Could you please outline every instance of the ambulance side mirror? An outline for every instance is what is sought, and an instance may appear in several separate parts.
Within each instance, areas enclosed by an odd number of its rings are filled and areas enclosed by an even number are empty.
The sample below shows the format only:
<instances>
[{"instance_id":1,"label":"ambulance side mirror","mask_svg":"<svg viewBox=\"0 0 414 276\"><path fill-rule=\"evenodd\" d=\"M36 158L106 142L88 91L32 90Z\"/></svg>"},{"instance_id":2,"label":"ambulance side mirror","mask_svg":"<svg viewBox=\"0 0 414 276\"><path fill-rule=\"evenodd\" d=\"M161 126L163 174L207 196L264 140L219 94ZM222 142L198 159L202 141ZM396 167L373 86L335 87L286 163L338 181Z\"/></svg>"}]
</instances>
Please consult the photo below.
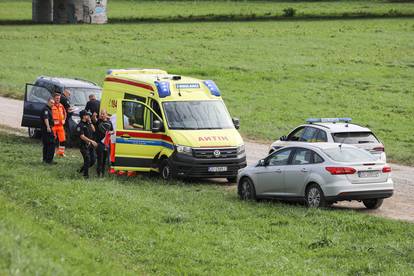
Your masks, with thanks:
<instances>
[{"instance_id":1,"label":"ambulance side mirror","mask_svg":"<svg viewBox=\"0 0 414 276\"><path fill-rule=\"evenodd\" d=\"M155 132L160 132L162 128L162 122L159 120L154 120L152 124L152 132L157 133Z\"/></svg>"},{"instance_id":2,"label":"ambulance side mirror","mask_svg":"<svg viewBox=\"0 0 414 276\"><path fill-rule=\"evenodd\" d=\"M233 123L236 129L239 129L240 127L240 122L239 118L232 118Z\"/></svg>"}]
</instances>

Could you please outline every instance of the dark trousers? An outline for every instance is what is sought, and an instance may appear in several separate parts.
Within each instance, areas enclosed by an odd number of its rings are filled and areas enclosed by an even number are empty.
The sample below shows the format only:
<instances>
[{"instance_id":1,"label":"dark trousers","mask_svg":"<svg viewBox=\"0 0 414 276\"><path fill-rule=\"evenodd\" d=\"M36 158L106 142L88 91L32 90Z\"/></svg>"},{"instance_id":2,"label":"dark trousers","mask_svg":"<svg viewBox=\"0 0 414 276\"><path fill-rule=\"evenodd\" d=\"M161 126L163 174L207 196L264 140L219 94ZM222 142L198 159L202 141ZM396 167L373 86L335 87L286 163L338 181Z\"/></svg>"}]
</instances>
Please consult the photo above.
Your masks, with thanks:
<instances>
[{"instance_id":1,"label":"dark trousers","mask_svg":"<svg viewBox=\"0 0 414 276\"><path fill-rule=\"evenodd\" d=\"M105 169L107 163L108 157L108 149L103 143L99 142L98 145L97 149L96 147L97 161L97 174L100 175L104 175Z\"/></svg>"},{"instance_id":2,"label":"dark trousers","mask_svg":"<svg viewBox=\"0 0 414 276\"><path fill-rule=\"evenodd\" d=\"M84 162L82 167L80 171L82 172L85 177L88 177L89 175L89 168L93 166L95 164L96 160L95 150L92 146L84 147L86 146L81 146L80 149Z\"/></svg>"},{"instance_id":3,"label":"dark trousers","mask_svg":"<svg viewBox=\"0 0 414 276\"><path fill-rule=\"evenodd\" d=\"M55 148L55 138L53 132L47 132L46 130L42 132L43 153L43 162L47 163L51 163L53 161Z\"/></svg>"}]
</instances>

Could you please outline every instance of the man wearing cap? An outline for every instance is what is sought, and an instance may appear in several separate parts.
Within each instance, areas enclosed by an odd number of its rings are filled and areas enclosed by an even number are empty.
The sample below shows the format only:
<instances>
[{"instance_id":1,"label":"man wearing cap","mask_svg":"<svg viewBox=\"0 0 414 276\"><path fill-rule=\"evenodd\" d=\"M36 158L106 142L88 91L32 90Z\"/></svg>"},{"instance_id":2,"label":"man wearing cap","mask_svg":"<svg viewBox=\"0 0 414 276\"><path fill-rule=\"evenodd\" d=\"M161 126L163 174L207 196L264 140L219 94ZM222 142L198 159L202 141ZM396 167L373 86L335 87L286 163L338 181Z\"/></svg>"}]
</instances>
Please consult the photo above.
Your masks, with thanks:
<instances>
[{"instance_id":1,"label":"man wearing cap","mask_svg":"<svg viewBox=\"0 0 414 276\"><path fill-rule=\"evenodd\" d=\"M79 172L82 173L85 178L89 178L89 168L93 166L96 160L95 150L98 146L96 142L93 140L94 136L95 129L91 121L91 113L83 109L80 113L81 120L77 127L77 131L79 135L80 139L80 151L82 155L84 162Z\"/></svg>"}]
</instances>

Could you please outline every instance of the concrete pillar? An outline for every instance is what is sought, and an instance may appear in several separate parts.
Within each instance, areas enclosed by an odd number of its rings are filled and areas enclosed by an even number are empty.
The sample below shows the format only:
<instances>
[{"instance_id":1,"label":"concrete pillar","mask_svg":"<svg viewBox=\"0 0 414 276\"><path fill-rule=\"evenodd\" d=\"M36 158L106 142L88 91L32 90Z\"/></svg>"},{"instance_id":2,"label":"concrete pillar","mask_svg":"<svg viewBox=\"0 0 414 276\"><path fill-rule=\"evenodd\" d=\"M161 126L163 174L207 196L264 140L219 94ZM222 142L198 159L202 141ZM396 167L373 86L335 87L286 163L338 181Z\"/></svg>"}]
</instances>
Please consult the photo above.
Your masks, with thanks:
<instances>
[{"instance_id":1,"label":"concrete pillar","mask_svg":"<svg viewBox=\"0 0 414 276\"><path fill-rule=\"evenodd\" d=\"M53 0L32 0L32 18L33 22L38 23L51 23L53 20Z\"/></svg>"},{"instance_id":2,"label":"concrete pillar","mask_svg":"<svg viewBox=\"0 0 414 276\"><path fill-rule=\"evenodd\" d=\"M107 18L107 0L83 0L84 4L83 5L83 11L84 17L83 22L86 23L99 24L103 24L107 23L108 19Z\"/></svg>"},{"instance_id":3,"label":"concrete pillar","mask_svg":"<svg viewBox=\"0 0 414 276\"><path fill-rule=\"evenodd\" d=\"M33 6L33 21L39 23L48 23L52 22L57 24L74 23L83 23L102 24L107 23L107 15L106 10L107 4L107 0L32 0Z\"/></svg>"}]
</instances>

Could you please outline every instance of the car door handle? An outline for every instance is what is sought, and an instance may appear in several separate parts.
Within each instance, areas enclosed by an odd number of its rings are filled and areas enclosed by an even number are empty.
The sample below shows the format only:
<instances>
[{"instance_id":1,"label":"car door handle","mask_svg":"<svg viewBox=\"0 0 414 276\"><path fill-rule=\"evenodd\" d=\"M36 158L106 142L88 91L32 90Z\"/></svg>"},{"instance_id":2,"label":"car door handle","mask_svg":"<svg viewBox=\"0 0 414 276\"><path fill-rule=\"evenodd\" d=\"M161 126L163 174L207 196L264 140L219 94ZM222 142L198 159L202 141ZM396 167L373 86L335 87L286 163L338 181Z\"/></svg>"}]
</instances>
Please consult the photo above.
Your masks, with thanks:
<instances>
[{"instance_id":1,"label":"car door handle","mask_svg":"<svg viewBox=\"0 0 414 276\"><path fill-rule=\"evenodd\" d=\"M122 138L130 138L130 135L126 134L121 135Z\"/></svg>"},{"instance_id":2,"label":"car door handle","mask_svg":"<svg viewBox=\"0 0 414 276\"><path fill-rule=\"evenodd\" d=\"M309 170L305 168L303 168L302 167L301 172L309 172Z\"/></svg>"}]
</instances>

